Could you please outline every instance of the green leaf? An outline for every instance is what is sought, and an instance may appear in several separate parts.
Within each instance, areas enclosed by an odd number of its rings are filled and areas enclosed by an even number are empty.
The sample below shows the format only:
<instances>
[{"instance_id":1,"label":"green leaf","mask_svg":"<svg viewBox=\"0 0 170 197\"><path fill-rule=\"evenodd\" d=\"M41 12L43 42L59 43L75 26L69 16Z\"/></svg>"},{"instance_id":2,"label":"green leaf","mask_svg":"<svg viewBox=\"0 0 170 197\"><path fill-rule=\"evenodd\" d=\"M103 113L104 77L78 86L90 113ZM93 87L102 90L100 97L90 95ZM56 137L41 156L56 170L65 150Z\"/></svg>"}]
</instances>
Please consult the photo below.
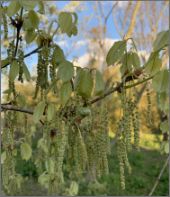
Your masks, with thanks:
<instances>
[{"instance_id":1,"label":"green leaf","mask_svg":"<svg viewBox=\"0 0 170 197\"><path fill-rule=\"evenodd\" d=\"M68 191L70 196L76 196L78 193L79 189L79 185L76 183L78 182L72 181L70 185L70 187Z\"/></svg>"},{"instance_id":2,"label":"green leaf","mask_svg":"<svg viewBox=\"0 0 170 197\"><path fill-rule=\"evenodd\" d=\"M49 174L54 174L55 172L55 161L51 158L50 157L46 163L47 164L46 167Z\"/></svg>"},{"instance_id":3,"label":"green leaf","mask_svg":"<svg viewBox=\"0 0 170 197\"><path fill-rule=\"evenodd\" d=\"M131 59L133 67L136 68L140 67L140 60L138 54L134 52L132 52L131 55Z\"/></svg>"},{"instance_id":4,"label":"green leaf","mask_svg":"<svg viewBox=\"0 0 170 197\"><path fill-rule=\"evenodd\" d=\"M43 171L43 175L42 173L38 178L38 183L39 183L46 188L48 188L49 184L50 177L47 173L46 170L44 173Z\"/></svg>"},{"instance_id":5,"label":"green leaf","mask_svg":"<svg viewBox=\"0 0 170 197\"><path fill-rule=\"evenodd\" d=\"M31 22L29 18L25 17L22 18L24 18L23 27L24 31L29 31L27 30L33 31L34 29L34 27L33 27Z\"/></svg>"},{"instance_id":6,"label":"green leaf","mask_svg":"<svg viewBox=\"0 0 170 197\"><path fill-rule=\"evenodd\" d=\"M104 84L103 76L102 75L100 71L96 70L95 83L95 95L99 95L103 93L105 85Z\"/></svg>"},{"instance_id":7,"label":"green leaf","mask_svg":"<svg viewBox=\"0 0 170 197\"><path fill-rule=\"evenodd\" d=\"M36 124L40 119L42 116L44 112L45 106L45 102L43 101L41 101L35 108L33 115L33 119Z\"/></svg>"},{"instance_id":8,"label":"green leaf","mask_svg":"<svg viewBox=\"0 0 170 197\"><path fill-rule=\"evenodd\" d=\"M36 28L34 29L38 28L39 22L39 18L36 12L32 10L30 10L28 14L29 19L32 25L32 27Z\"/></svg>"},{"instance_id":9,"label":"green leaf","mask_svg":"<svg viewBox=\"0 0 170 197\"><path fill-rule=\"evenodd\" d=\"M23 63L23 72L27 81L30 81L31 77L30 73L25 63Z\"/></svg>"},{"instance_id":10,"label":"green leaf","mask_svg":"<svg viewBox=\"0 0 170 197\"><path fill-rule=\"evenodd\" d=\"M26 99L24 95L19 94L16 99L18 104L20 105L18 106L25 106L26 104Z\"/></svg>"},{"instance_id":11,"label":"green leaf","mask_svg":"<svg viewBox=\"0 0 170 197\"><path fill-rule=\"evenodd\" d=\"M130 52L129 52L125 54L124 54L120 61L121 61L121 65L122 64L120 68L121 75L123 76L127 71L130 72L131 72L133 67L132 66L132 57Z\"/></svg>"},{"instance_id":12,"label":"green leaf","mask_svg":"<svg viewBox=\"0 0 170 197\"><path fill-rule=\"evenodd\" d=\"M106 60L108 66L112 65L119 61L122 57L126 49L126 41L122 40L124 41L118 41L114 43L114 44L110 49L107 55Z\"/></svg>"},{"instance_id":13,"label":"green leaf","mask_svg":"<svg viewBox=\"0 0 170 197\"><path fill-rule=\"evenodd\" d=\"M3 60L1 60L1 67L3 67L7 65L8 63L9 65L9 59L7 58Z\"/></svg>"},{"instance_id":14,"label":"green leaf","mask_svg":"<svg viewBox=\"0 0 170 197\"><path fill-rule=\"evenodd\" d=\"M169 100L168 99L169 97L167 92L161 92L163 93L158 93L158 105L160 109L166 113L169 113Z\"/></svg>"},{"instance_id":15,"label":"green leaf","mask_svg":"<svg viewBox=\"0 0 170 197\"><path fill-rule=\"evenodd\" d=\"M21 155L22 159L26 160L26 161L30 159L32 155L32 150L29 144L27 143L22 143L20 147Z\"/></svg>"},{"instance_id":16,"label":"green leaf","mask_svg":"<svg viewBox=\"0 0 170 197\"><path fill-rule=\"evenodd\" d=\"M81 69L78 73L76 77L76 90L78 94L85 98L87 98L91 97L91 95L93 88L93 79L91 73L87 70L85 70Z\"/></svg>"},{"instance_id":17,"label":"green leaf","mask_svg":"<svg viewBox=\"0 0 170 197\"><path fill-rule=\"evenodd\" d=\"M168 46L169 42L169 30L165 31L163 31L159 33L158 34L153 44L153 47L154 51L157 51L166 46Z\"/></svg>"},{"instance_id":18,"label":"green leaf","mask_svg":"<svg viewBox=\"0 0 170 197\"><path fill-rule=\"evenodd\" d=\"M160 130L161 129L163 133L168 132L169 132L169 129L168 120L161 122L160 126Z\"/></svg>"},{"instance_id":19,"label":"green leaf","mask_svg":"<svg viewBox=\"0 0 170 197\"><path fill-rule=\"evenodd\" d=\"M58 66L58 64L59 64L65 60L65 58L63 50L57 45L56 44L52 57L52 64Z\"/></svg>"},{"instance_id":20,"label":"green leaf","mask_svg":"<svg viewBox=\"0 0 170 197\"><path fill-rule=\"evenodd\" d=\"M68 12L61 12L59 15L58 19L58 23L60 27L62 33L69 33L71 31L73 23L72 25L72 14Z\"/></svg>"},{"instance_id":21,"label":"green leaf","mask_svg":"<svg viewBox=\"0 0 170 197\"><path fill-rule=\"evenodd\" d=\"M9 74L9 79L12 81L14 81L17 76L19 73L19 65L17 61L15 59L11 64Z\"/></svg>"},{"instance_id":22,"label":"green leaf","mask_svg":"<svg viewBox=\"0 0 170 197\"><path fill-rule=\"evenodd\" d=\"M39 2L34 0L34 1L23 0L19 0L20 5L24 7L25 10L33 10L37 4Z\"/></svg>"},{"instance_id":23,"label":"green leaf","mask_svg":"<svg viewBox=\"0 0 170 197\"><path fill-rule=\"evenodd\" d=\"M34 41L37 35L37 34L34 30L28 29L26 32L25 37L26 43L29 44Z\"/></svg>"},{"instance_id":24,"label":"green leaf","mask_svg":"<svg viewBox=\"0 0 170 197\"><path fill-rule=\"evenodd\" d=\"M61 62L61 64L60 64L58 69L58 73L57 73L59 78L64 82L70 81L72 78L74 74L74 70L73 65L72 63L68 61L63 61L65 62Z\"/></svg>"},{"instance_id":25,"label":"green leaf","mask_svg":"<svg viewBox=\"0 0 170 197\"><path fill-rule=\"evenodd\" d=\"M165 153L168 154L169 154L169 142L166 142L164 148Z\"/></svg>"},{"instance_id":26,"label":"green leaf","mask_svg":"<svg viewBox=\"0 0 170 197\"><path fill-rule=\"evenodd\" d=\"M38 1L38 5L39 9L38 12L42 14L45 14L45 10L43 1Z\"/></svg>"},{"instance_id":27,"label":"green leaf","mask_svg":"<svg viewBox=\"0 0 170 197\"><path fill-rule=\"evenodd\" d=\"M43 138L39 139L37 146L37 147L42 149L44 152L45 153L47 154L48 152L48 147L46 143L45 144L45 140L46 139Z\"/></svg>"},{"instance_id":28,"label":"green leaf","mask_svg":"<svg viewBox=\"0 0 170 197\"><path fill-rule=\"evenodd\" d=\"M60 96L61 104L64 105L65 105L68 100L69 99L72 92L72 87L70 82L65 82L67 83L63 83L60 90Z\"/></svg>"},{"instance_id":29,"label":"green leaf","mask_svg":"<svg viewBox=\"0 0 170 197\"><path fill-rule=\"evenodd\" d=\"M157 73L160 69L162 65L162 60L158 57L158 53L157 52L155 53L151 53L151 54L148 60L145 65L145 69L147 73L153 75Z\"/></svg>"},{"instance_id":30,"label":"green leaf","mask_svg":"<svg viewBox=\"0 0 170 197\"><path fill-rule=\"evenodd\" d=\"M6 152L5 150L2 154L1 152L1 164L3 164L6 159Z\"/></svg>"},{"instance_id":31,"label":"green leaf","mask_svg":"<svg viewBox=\"0 0 170 197\"><path fill-rule=\"evenodd\" d=\"M168 70L164 69L166 70L162 70L158 72L152 80L152 85L155 91L160 92L158 93L164 92L168 92L169 88L169 74Z\"/></svg>"},{"instance_id":32,"label":"green leaf","mask_svg":"<svg viewBox=\"0 0 170 197\"><path fill-rule=\"evenodd\" d=\"M49 105L48 103L47 112L47 120L50 121L52 120L55 114L55 105L51 103Z\"/></svg>"},{"instance_id":33,"label":"green leaf","mask_svg":"<svg viewBox=\"0 0 170 197\"><path fill-rule=\"evenodd\" d=\"M11 1L11 2L7 8L7 14L10 18L11 17L17 13L21 7L20 3L18 1L15 0Z\"/></svg>"}]
</instances>

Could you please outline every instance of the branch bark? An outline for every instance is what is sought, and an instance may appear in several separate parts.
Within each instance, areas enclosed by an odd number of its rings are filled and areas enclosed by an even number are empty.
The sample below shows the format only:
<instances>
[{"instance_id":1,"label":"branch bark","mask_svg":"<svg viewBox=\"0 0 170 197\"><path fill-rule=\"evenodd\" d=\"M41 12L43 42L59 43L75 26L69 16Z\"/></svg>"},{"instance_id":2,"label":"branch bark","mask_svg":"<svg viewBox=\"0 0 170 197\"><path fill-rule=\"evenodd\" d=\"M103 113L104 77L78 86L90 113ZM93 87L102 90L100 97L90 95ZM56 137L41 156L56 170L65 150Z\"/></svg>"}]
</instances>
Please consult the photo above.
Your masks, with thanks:
<instances>
[{"instance_id":1,"label":"branch bark","mask_svg":"<svg viewBox=\"0 0 170 197\"><path fill-rule=\"evenodd\" d=\"M37 48L30 52L24 55L24 58L31 56L33 54L38 52L40 48L41 49L43 47L37 47ZM0 68L4 68L7 67L10 63L9 62L7 63L3 66Z\"/></svg>"},{"instance_id":2,"label":"branch bark","mask_svg":"<svg viewBox=\"0 0 170 197\"><path fill-rule=\"evenodd\" d=\"M120 91L123 85L123 83L120 83L120 84L107 92L103 94L103 95L96 98L86 103L88 104L92 104L97 102L108 96L113 93L117 91ZM125 89L131 88L135 86L139 85L153 78L153 76L150 77L145 79L137 82L131 85L125 86Z\"/></svg>"}]
</instances>

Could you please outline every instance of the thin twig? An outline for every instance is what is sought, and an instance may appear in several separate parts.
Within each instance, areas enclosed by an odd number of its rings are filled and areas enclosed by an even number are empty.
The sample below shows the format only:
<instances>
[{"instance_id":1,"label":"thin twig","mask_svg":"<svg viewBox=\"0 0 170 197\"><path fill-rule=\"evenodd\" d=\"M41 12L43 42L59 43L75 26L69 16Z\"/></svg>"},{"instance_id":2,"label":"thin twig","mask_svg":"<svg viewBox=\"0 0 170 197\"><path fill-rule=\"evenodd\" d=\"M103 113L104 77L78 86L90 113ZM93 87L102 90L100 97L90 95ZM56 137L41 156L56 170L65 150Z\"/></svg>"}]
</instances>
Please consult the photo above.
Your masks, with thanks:
<instances>
[{"instance_id":1,"label":"thin twig","mask_svg":"<svg viewBox=\"0 0 170 197\"><path fill-rule=\"evenodd\" d=\"M21 9L20 16L20 20L19 18L18 23L16 27L17 29L17 37L15 49L14 58L17 54L17 52L20 39L20 33L23 22L22 21L23 7Z\"/></svg>"},{"instance_id":2,"label":"thin twig","mask_svg":"<svg viewBox=\"0 0 170 197\"><path fill-rule=\"evenodd\" d=\"M154 184L154 185L149 194L149 196L153 196L152 195L154 192L162 176L165 169L168 164L169 158L169 154L167 158L168 159L166 159L164 164Z\"/></svg>"},{"instance_id":3,"label":"thin twig","mask_svg":"<svg viewBox=\"0 0 170 197\"><path fill-rule=\"evenodd\" d=\"M112 7L105 18L105 25L107 23L108 19L112 12L115 7L117 6L118 2L116 2Z\"/></svg>"},{"instance_id":4,"label":"thin twig","mask_svg":"<svg viewBox=\"0 0 170 197\"><path fill-rule=\"evenodd\" d=\"M29 114L31 114L32 116L33 112L33 111L28 109L20 108L19 108L16 106L11 105L1 104L1 111L9 110L13 111L17 111Z\"/></svg>"},{"instance_id":5,"label":"thin twig","mask_svg":"<svg viewBox=\"0 0 170 197\"><path fill-rule=\"evenodd\" d=\"M16 111L29 114L32 115L33 115L34 112L32 110L21 108L16 107L18 106L8 105L5 103L6 104L1 104L1 112L6 111L4 110ZM44 124L44 123L41 119L40 121L43 126Z\"/></svg>"},{"instance_id":6,"label":"thin twig","mask_svg":"<svg viewBox=\"0 0 170 197\"><path fill-rule=\"evenodd\" d=\"M39 49L43 48L41 47L42 46L38 47L32 51L25 55L24 54L24 58L28 57L35 53L39 52ZM0 68L4 68L7 67L10 63L9 62L7 63L3 66Z\"/></svg>"},{"instance_id":7,"label":"thin twig","mask_svg":"<svg viewBox=\"0 0 170 197\"><path fill-rule=\"evenodd\" d=\"M97 102L101 100L107 96L108 96L116 91L120 91L121 87L122 89L123 83L120 83L119 85L113 88L107 92L103 94L103 95L96 98L86 103L88 104L92 104ZM137 82L131 85L129 85L125 86L125 89L131 88L138 85L143 83L153 78L153 76L150 77L145 79Z\"/></svg>"}]
</instances>

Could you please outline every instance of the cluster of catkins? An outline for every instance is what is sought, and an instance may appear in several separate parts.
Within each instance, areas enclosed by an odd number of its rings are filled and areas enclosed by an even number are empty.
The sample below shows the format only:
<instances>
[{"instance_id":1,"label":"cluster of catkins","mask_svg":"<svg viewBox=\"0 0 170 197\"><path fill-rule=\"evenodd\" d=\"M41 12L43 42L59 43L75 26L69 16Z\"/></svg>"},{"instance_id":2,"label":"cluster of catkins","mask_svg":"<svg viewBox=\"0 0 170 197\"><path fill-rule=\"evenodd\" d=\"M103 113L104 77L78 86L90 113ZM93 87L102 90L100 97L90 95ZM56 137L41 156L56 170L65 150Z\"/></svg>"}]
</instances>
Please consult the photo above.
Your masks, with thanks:
<instances>
[{"instance_id":1,"label":"cluster of catkins","mask_svg":"<svg viewBox=\"0 0 170 197\"><path fill-rule=\"evenodd\" d=\"M107 156L110 152L110 143L108 133L108 116L106 107L102 105L102 106L97 109L92 109L88 107L84 107L78 104L78 102L71 102L63 109L62 109L61 113L57 112L55 119L51 121L45 121L44 124L43 137L38 145L40 147L38 156L35 163L37 167L42 169L40 174L44 173L44 169L49 177L48 187L49 191L49 194L59 194L63 188L64 182L64 172L73 180L77 180L85 176L90 180L93 181L100 177L102 175L109 173L108 161ZM46 163L44 167L44 163Z\"/></svg>"},{"instance_id":2,"label":"cluster of catkins","mask_svg":"<svg viewBox=\"0 0 170 197\"><path fill-rule=\"evenodd\" d=\"M129 99L126 94L126 90L123 90L120 96L122 107L123 114L121 119L119 121L117 127L117 134L116 139L117 139L116 143L117 147L117 154L119 162L120 170L120 178L121 188L124 189L125 189L125 168L127 168L128 172L131 173L131 167L128 160L128 153L132 148L132 136L133 134L134 147L137 149L139 149L139 129L140 131L139 124L139 116L136 100L132 100L132 98Z\"/></svg>"},{"instance_id":3,"label":"cluster of catkins","mask_svg":"<svg viewBox=\"0 0 170 197\"><path fill-rule=\"evenodd\" d=\"M15 126L17 123L16 112L10 112L5 112L4 126L3 128L2 137L3 145L2 143L3 153L2 173L2 179L4 190L5 190L7 194L14 194L20 189L22 180L22 176L16 172L15 165L16 167L16 157L17 155L16 142L14 139L15 132L16 128Z\"/></svg>"}]
</instances>

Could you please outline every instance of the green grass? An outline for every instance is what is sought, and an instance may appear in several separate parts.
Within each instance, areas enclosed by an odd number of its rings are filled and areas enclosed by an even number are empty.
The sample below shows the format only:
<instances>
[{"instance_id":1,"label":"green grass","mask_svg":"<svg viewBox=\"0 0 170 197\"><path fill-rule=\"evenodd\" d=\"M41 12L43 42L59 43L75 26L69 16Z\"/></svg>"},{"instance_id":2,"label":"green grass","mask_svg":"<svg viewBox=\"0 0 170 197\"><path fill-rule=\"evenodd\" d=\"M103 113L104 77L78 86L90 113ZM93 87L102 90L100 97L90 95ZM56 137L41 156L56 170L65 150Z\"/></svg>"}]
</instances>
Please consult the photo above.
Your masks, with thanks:
<instances>
[{"instance_id":1,"label":"green grass","mask_svg":"<svg viewBox=\"0 0 170 197\"><path fill-rule=\"evenodd\" d=\"M90 190L89 191L87 183L81 183L80 188L79 195L98 195L121 196L135 196L133 195L142 196L147 196L152 188L157 177L163 165L164 161L166 158L166 156L161 156L159 152L155 150L152 150L154 151L142 149L138 152L134 151L129 154L129 160L131 164L132 168L132 174L130 175L129 176L127 172L126 175L126 190L122 191L120 187L119 173L119 169L118 162L116 156L117 155L112 154L109 159L110 169L110 173L107 177L102 177L100 181L98 181L102 184L103 188L100 194L99 195L98 188L94 188ZM164 173L159 182L159 186L156 189L153 195L158 196L168 196L169 193L168 188L169 183L168 174L168 166L166 170Z\"/></svg>"},{"instance_id":2,"label":"green grass","mask_svg":"<svg viewBox=\"0 0 170 197\"><path fill-rule=\"evenodd\" d=\"M87 195L96 196L100 195L117 196L147 196L152 188L157 177L160 171L167 156L165 155L161 155L159 151L159 145L157 141L153 139L154 137L149 134L141 136L141 147L140 151L132 151L129 155L129 159L132 169L132 174L130 175L126 171L126 190L122 191L120 187L119 172L119 167L115 149L114 144L112 148L112 153L109 157L109 161L110 175L103 177L96 183L89 182L82 180L79 184L79 191L78 195L89 196ZM23 176L28 177L23 186L21 191L16 195L35 195L33 196L47 195L47 191L43 188L37 183L37 174L33 162L29 161L30 162L25 162L21 160L18 160L18 165L17 171L23 175ZM168 167L167 167L161 178L157 187L153 195L156 196L169 196L169 191L168 187L169 183Z\"/></svg>"}]
</instances>

